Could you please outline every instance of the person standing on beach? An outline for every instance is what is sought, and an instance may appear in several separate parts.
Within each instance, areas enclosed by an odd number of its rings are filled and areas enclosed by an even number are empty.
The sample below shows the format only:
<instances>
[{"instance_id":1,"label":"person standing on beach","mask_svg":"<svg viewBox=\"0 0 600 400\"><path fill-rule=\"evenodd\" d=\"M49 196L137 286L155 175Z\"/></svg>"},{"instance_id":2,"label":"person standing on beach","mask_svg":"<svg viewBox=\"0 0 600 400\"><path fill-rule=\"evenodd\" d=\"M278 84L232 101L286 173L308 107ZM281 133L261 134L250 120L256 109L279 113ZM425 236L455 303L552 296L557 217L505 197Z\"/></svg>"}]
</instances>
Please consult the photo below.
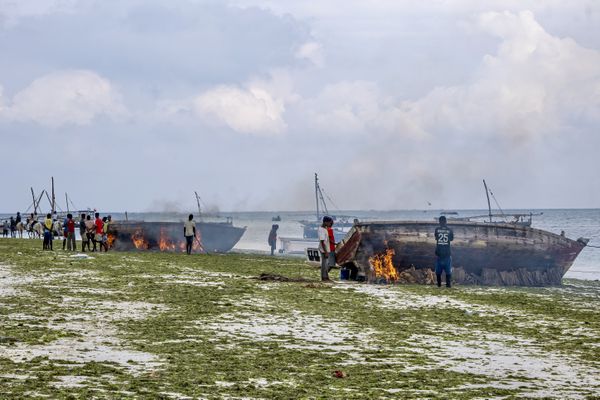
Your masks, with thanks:
<instances>
[{"instance_id":1,"label":"person standing on beach","mask_svg":"<svg viewBox=\"0 0 600 400\"><path fill-rule=\"evenodd\" d=\"M193 246L193 241L196 236L196 227L195 222L193 219L193 214L189 214L188 219L184 224L184 235L186 242L186 253L190 256Z\"/></svg>"},{"instance_id":2,"label":"person standing on beach","mask_svg":"<svg viewBox=\"0 0 600 400\"><path fill-rule=\"evenodd\" d=\"M108 234L107 236L108 230L108 220L107 216L102 218L103 225L102 229L102 233L101 250L103 246L106 253L108 250Z\"/></svg>"},{"instance_id":3,"label":"person standing on beach","mask_svg":"<svg viewBox=\"0 0 600 400\"><path fill-rule=\"evenodd\" d=\"M268 243L271 249L271 256L273 256L276 248L277 238L277 231L279 227L279 225L274 223L268 237Z\"/></svg>"},{"instance_id":4,"label":"person standing on beach","mask_svg":"<svg viewBox=\"0 0 600 400\"><path fill-rule=\"evenodd\" d=\"M52 235L53 223L52 216L50 213L46 215L46 220L45 218L43 229L44 229L43 234L43 250L53 250L53 244Z\"/></svg>"},{"instance_id":5,"label":"person standing on beach","mask_svg":"<svg viewBox=\"0 0 600 400\"><path fill-rule=\"evenodd\" d=\"M63 222L62 229L63 238L63 242L62 246L63 250L64 251L66 247L68 232L68 221L69 219L68 214L65 218Z\"/></svg>"},{"instance_id":6,"label":"person standing on beach","mask_svg":"<svg viewBox=\"0 0 600 400\"><path fill-rule=\"evenodd\" d=\"M81 214L81 217L79 223L79 230L81 238L82 244L82 252L85 252L85 248L87 244L87 246L89 251L89 242L87 238L86 227L85 223L86 215L87 214Z\"/></svg>"},{"instance_id":7,"label":"person standing on beach","mask_svg":"<svg viewBox=\"0 0 600 400\"><path fill-rule=\"evenodd\" d=\"M90 243L93 243L94 247L94 251L96 247L94 236L95 234L95 228L94 221L91 220L91 216L87 214L85 223L86 229L86 234L88 250L92 251L90 247Z\"/></svg>"},{"instance_id":8,"label":"person standing on beach","mask_svg":"<svg viewBox=\"0 0 600 400\"><path fill-rule=\"evenodd\" d=\"M93 250L91 250L95 253L98 242L100 247L99 251L103 250L102 249L103 224L102 220L101 220L98 212L96 212L95 215L94 228L95 226L94 235L93 246Z\"/></svg>"},{"instance_id":9,"label":"person standing on beach","mask_svg":"<svg viewBox=\"0 0 600 400\"><path fill-rule=\"evenodd\" d=\"M71 213L67 214L66 231L67 250L70 251L76 251L75 230L75 222L73 219L73 217Z\"/></svg>"},{"instance_id":10,"label":"person standing on beach","mask_svg":"<svg viewBox=\"0 0 600 400\"><path fill-rule=\"evenodd\" d=\"M10 220L10 234L11 238L13 238L15 237L16 223L13 217L11 215Z\"/></svg>"},{"instance_id":11,"label":"person standing on beach","mask_svg":"<svg viewBox=\"0 0 600 400\"><path fill-rule=\"evenodd\" d=\"M318 228L319 248L321 259L321 277L322 281L330 281L328 273L335 264L335 242L333 236L333 219L328 216L323 217L322 225Z\"/></svg>"},{"instance_id":12,"label":"person standing on beach","mask_svg":"<svg viewBox=\"0 0 600 400\"><path fill-rule=\"evenodd\" d=\"M3 225L3 237L8 237L9 233L10 225L9 227L9 222L6 220L4 220Z\"/></svg>"},{"instance_id":13,"label":"person standing on beach","mask_svg":"<svg viewBox=\"0 0 600 400\"><path fill-rule=\"evenodd\" d=\"M453 240L453 231L447 225L447 221L445 216L441 216L439 219L439 226L435 229L436 248L435 253L437 257L436 262L435 269L437 281L437 286L441 288L441 277L442 271L445 271L446 279L446 286L451 288L452 263L450 242Z\"/></svg>"}]
</instances>

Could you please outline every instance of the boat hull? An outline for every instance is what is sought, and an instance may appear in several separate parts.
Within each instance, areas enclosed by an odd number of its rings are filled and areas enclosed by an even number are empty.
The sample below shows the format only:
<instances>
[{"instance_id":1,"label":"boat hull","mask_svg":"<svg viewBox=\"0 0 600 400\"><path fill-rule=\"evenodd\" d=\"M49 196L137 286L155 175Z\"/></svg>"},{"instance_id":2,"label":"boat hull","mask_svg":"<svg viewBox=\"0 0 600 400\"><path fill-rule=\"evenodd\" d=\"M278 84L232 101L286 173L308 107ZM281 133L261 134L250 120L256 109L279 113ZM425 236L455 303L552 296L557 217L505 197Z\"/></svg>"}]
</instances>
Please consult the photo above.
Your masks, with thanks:
<instances>
[{"instance_id":1,"label":"boat hull","mask_svg":"<svg viewBox=\"0 0 600 400\"><path fill-rule=\"evenodd\" d=\"M175 222L118 221L110 224L108 233L112 242L111 247L116 250L145 250L172 251L176 252L185 251L185 239L183 233L183 223ZM236 227L226 223L206 223L200 222L195 224L199 239L194 244L194 252L221 253L230 251L241 238L247 228ZM143 241L143 245L139 245L139 241Z\"/></svg>"},{"instance_id":2,"label":"boat hull","mask_svg":"<svg viewBox=\"0 0 600 400\"><path fill-rule=\"evenodd\" d=\"M448 225L454 230L454 240L452 244L453 280L458 283L467 284L535 286L560 285L562 278L585 245L585 241L581 240L576 241L545 231L526 227L500 223L450 222ZM370 269L369 258L377 254L382 254L388 249L394 249L393 265L400 272L411 269L433 269L436 261L434 233L437 223L414 221L391 221L387 222L357 223L336 248L336 259L340 265L352 265L356 267L359 274L369 278Z\"/></svg>"}]
</instances>

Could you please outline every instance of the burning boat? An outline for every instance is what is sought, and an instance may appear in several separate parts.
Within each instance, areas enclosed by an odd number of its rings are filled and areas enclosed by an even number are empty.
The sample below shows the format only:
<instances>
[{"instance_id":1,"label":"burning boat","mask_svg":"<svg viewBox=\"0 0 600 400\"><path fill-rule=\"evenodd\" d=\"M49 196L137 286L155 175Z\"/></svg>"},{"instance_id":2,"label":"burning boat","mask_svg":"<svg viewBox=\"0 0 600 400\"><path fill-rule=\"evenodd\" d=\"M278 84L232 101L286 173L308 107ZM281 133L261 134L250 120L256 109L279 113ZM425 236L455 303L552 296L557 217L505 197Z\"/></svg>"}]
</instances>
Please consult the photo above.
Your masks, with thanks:
<instances>
[{"instance_id":1,"label":"burning boat","mask_svg":"<svg viewBox=\"0 0 600 400\"><path fill-rule=\"evenodd\" d=\"M452 243L453 281L463 284L536 286L560 285L562 278L583 248L587 245L588 239L573 240L564 236L518 224L491 222L457 221L449 220L448 225L454 230L454 239ZM435 242L434 233L437 223L426 221L386 221L380 222L359 222L354 225L336 249L337 264L351 269L352 277L372 281L382 280L395 283L403 274L420 283L433 283L433 270L435 262Z\"/></svg>"},{"instance_id":2,"label":"burning boat","mask_svg":"<svg viewBox=\"0 0 600 400\"><path fill-rule=\"evenodd\" d=\"M161 251L184 252L186 248L183 232L183 223L177 222L116 221L115 221L109 225L108 238L109 244L112 249L127 251L132 250L150 250ZM230 251L244 234L246 227L236 227L229 221L224 223L206 222L197 222L196 227L198 239L193 242L193 252L200 253L218 253Z\"/></svg>"}]
</instances>

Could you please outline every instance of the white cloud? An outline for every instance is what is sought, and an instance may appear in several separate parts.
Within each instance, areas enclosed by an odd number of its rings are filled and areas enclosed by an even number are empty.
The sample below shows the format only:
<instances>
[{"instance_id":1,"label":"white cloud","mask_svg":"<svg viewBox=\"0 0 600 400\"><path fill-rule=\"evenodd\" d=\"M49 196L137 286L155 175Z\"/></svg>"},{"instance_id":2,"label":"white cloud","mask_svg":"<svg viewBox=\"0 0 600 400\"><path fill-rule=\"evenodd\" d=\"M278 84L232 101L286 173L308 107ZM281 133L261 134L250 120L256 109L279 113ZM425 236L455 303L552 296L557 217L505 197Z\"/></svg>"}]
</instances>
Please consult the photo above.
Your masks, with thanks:
<instances>
[{"instance_id":1,"label":"white cloud","mask_svg":"<svg viewBox=\"0 0 600 400\"><path fill-rule=\"evenodd\" d=\"M233 86L222 85L203 93L194 100L194 104L198 112L206 116L211 116L223 122L237 132L244 133L262 135L278 134L285 130L286 125L282 117L285 108L282 102L275 99L266 91L260 88L250 88L246 89Z\"/></svg>"},{"instance_id":2,"label":"white cloud","mask_svg":"<svg viewBox=\"0 0 600 400\"><path fill-rule=\"evenodd\" d=\"M51 73L35 80L27 87L16 94L5 113L9 119L24 121L32 121L52 127L68 124L83 125L89 124L94 118L101 115L116 118L125 114L125 108L121 102L119 93L108 80L91 71L83 70L70 70Z\"/></svg>"},{"instance_id":3,"label":"white cloud","mask_svg":"<svg viewBox=\"0 0 600 400\"><path fill-rule=\"evenodd\" d=\"M342 82L328 85L315 97L304 102L310 119L320 130L369 135L376 133L393 133L409 138L436 137L458 137L479 140L487 138L508 139L508 143L521 142L560 133L563 129L583 123L600 121L600 52L584 48L569 38L561 39L548 34L529 11L516 14L505 12L483 13L477 17L476 24L483 32L499 37L501 41L496 54L484 56L480 66L470 81L462 85L436 87L420 99L401 102L389 96L374 82L362 81Z\"/></svg>"},{"instance_id":4,"label":"white cloud","mask_svg":"<svg viewBox=\"0 0 600 400\"><path fill-rule=\"evenodd\" d=\"M314 41L310 41L301 45L296 52L295 55L296 58L309 60L313 64L318 67L322 67L324 62L323 51L322 45L319 43Z\"/></svg>"},{"instance_id":5,"label":"white cloud","mask_svg":"<svg viewBox=\"0 0 600 400\"><path fill-rule=\"evenodd\" d=\"M193 100L193 108L202 118L215 120L228 126L236 132L261 136L268 136L282 133L288 128L284 118L286 104L295 101L296 97L292 90L291 80L284 72L273 72L270 80L254 80L242 87L235 85L221 85L202 93Z\"/></svg>"},{"instance_id":6,"label":"white cloud","mask_svg":"<svg viewBox=\"0 0 600 400\"><path fill-rule=\"evenodd\" d=\"M399 136L418 138L426 136L425 132L411 120L410 111L403 103L399 103L389 96L385 95L375 82L364 81L346 81L328 85L314 98L308 99L305 103L309 119L319 131L330 133L365 135L380 134L395 134Z\"/></svg>"},{"instance_id":7,"label":"white cloud","mask_svg":"<svg viewBox=\"0 0 600 400\"><path fill-rule=\"evenodd\" d=\"M600 121L600 52L584 48L569 38L561 39L548 34L538 23L531 12L526 11L516 14L505 12L493 12L481 14L476 22L483 31L499 37L502 41L496 54L485 56L480 69L469 84L446 87L438 87L412 105L415 115L425 130L443 132L450 130L463 134L504 137L512 141L538 138L559 133L586 120Z\"/></svg>"}]
</instances>

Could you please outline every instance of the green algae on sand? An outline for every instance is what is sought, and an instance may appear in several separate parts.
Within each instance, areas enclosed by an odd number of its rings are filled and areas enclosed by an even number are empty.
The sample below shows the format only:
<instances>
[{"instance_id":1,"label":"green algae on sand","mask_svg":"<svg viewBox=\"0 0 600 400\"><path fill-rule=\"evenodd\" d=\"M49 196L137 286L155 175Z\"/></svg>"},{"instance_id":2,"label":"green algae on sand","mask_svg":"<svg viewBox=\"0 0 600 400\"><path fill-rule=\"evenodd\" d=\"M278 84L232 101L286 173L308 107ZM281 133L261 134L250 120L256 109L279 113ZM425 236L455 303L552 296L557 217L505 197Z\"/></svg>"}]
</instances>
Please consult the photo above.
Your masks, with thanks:
<instances>
[{"instance_id":1,"label":"green algae on sand","mask_svg":"<svg viewBox=\"0 0 600 400\"><path fill-rule=\"evenodd\" d=\"M37 240L0 239L0 336L13 339L0 342L0 382L5 398L36 396L67 397L230 398L520 398L530 396L553 398L594 398L600 391L600 286L597 282L569 281L557 288L456 287L450 290L427 286L385 286L348 283L320 284L318 271L306 265L301 259L240 254L192 255L165 253L92 253L93 259L72 259L66 251L43 252ZM303 282L271 282L252 279L264 273L300 278Z\"/></svg>"}]
</instances>

